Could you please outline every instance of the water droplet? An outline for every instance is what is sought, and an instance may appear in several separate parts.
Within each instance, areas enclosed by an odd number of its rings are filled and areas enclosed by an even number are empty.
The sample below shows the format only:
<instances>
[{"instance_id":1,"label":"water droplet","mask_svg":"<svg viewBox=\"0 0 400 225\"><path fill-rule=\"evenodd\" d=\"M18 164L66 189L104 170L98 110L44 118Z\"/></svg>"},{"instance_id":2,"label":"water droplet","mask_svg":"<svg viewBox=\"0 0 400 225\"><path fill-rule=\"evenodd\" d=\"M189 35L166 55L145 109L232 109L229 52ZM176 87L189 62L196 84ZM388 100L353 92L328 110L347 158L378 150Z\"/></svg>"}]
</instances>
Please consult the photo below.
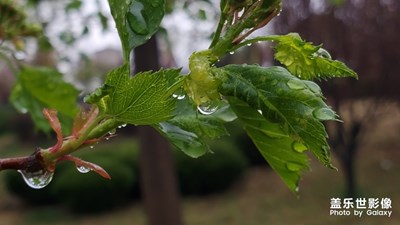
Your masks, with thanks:
<instances>
[{"instance_id":1,"label":"water droplet","mask_svg":"<svg viewBox=\"0 0 400 225\"><path fill-rule=\"evenodd\" d=\"M314 117L320 120L335 120L336 118L336 113L332 110L329 108L321 108L313 111L313 113Z\"/></svg>"},{"instance_id":2,"label":"water droplet","mask_svg":"<svg viewBox=\"0 0 400 225\"><path fill-rule=\"evenodd\" d=\"M20 172L26 184L30 187L36 189L41 189L47 186L51 181L54 173L43 170L39 170L34 172L28 172L24 170L18 170L19 174Z\"/></svg>"},{"instance_id":3,"label":"water droplet","mask_svg":"<svg viewBox=\"0 0 400 225\"><path fill-rule=\"evenodd\" d=\"M218 105L216 104L211 103L213 102L209 103L211 102L207 103L205 103L198 106L197 108L200 113L204 115L210 115L217 111L218 109Z\"/></svg>"},{"instance_id":4,"label":"water droplet","mask_svg":"<svg viewBox=\"0 0 400 225\"><path fill-rule=\"evenodd\" d=\"M250 47L252 44L253 43L249 43L246 45Z\"/></svg>"},{"instance_id":5,"label":"water droplet","mask_svg":"<svg viewBox=\"0 0 400 225\"><path fill-rule=\"evenodd\" d=\"M130 8L130 12L127 13L127 18L126 16L129 25L133 32L140 35L145 35L149 33L149 30L148 25L142 13L142 12L144 8L143 4L137 1L133 1L133 2Z\"/></svg>"},{"instance_id":6,"label":"water droplet","mask_svg":"<svg viewBox=\"0 0 400 225\"><path fill-rule=\"evenodd\" d=\"M231 51L229 54L233 55L234 53L234 51Z\"/></svg>"},{"instance_id":7,"label":"water droplet","mask_svg":"<svg viewBox=\"0 0 400 225\"><path fill-rule=\"evenodd\" d=\"M299 187L298 185L295 189L295 192L299 192Z\"/></svg>"},{"instance_id":8,"label":"water droplet","mask_svg":"<svg viewBox=\"0 0 400 225\"><path fill-rule=\"evenodd\" d=\"M263 115L262 110L256 110L262 115Z\"/></svg>"},{"instance_id":9,"label":"water droplet","mask_svg":"<svg viewBox=\"0 0 400 225\"><path fill-rule=\"evenodd\" d=\"M105 138L107 142L109 140L111 139L108 137Z\"/></svg>"},{"instance_id":10,"label":"water droplet","mask_svg":"<svg viewBox=\"0 0 400 225\"><path fill-rule=\"evenodd\" d=\"M306 85L314 94L318 95L322 95L322 92L320 87L314 82L306 80L303 81Z\"/></svg>"},{"instance_id":11,"label":"water droplet","mask_svg":"<svg viewBox=\"0 0 400 225\"><path fill-rule=\"evenodd\" d=\"M110 135L114 135L116 133L116 129L112 129L114 130L111 130L107 133Z\"/></svg>"},{"instance_id":12,"label":"water droplet","mask_svg":"<svg viewBox=\"0 0 400 225\"><path fill-rule=\"evenodd\" d=\"M82 173L87 173L91 171L91 169L84 166L79 165L79 166L76 167L79 172Z\"/></svg>"},{"instance_id":13,"label":"water droplet","mask_svg":"<svg viewBox=\"0 0 400 225\"><path fill-rule=\"evenodd\" d=\"M322 58L331 59L332 59L332 58L328 51L322 48L319 48L317 52L317 56Z\"/></svg>"},{"instance_id":14,"label":"water droplet","mask_svg":"<svg viewBox=\"0 0 400 225\"><path fill-rule=\"evenodd\" d=\"M95 148L93 147L95 146L90 146L91 149Z\"/></svg>"},{"instance_id":15,"label":"water droplet","mask_svg":"<svg viewBox=\"0 0 400 225\"><path fill-rule=\"evenodd\" d=\"M307 86L300 80L296 79L292 79L290 80L286 83L289 87L290 89L297 90L301 90L305 88Z\"/></svg>"},{"instance_id":16,"label":"water droplet","mask_svg":"<svg viewBox=\"0 0 400 225\"><path fill-rule=\"evenodd\" d=\"M303 143L296 141L295 140L292 144L292 148L294 151L302 153L303 152L307 150L307 148Z\"/></svg>"},{"instance_id":17,"label":"water droplet","mask_svg":"<svg viewBox=\"0 0 400 225\"><path fill-rule=\"evenodd\" d=\"M24 108L20 108L19 111L20 113L25 114L28 112L28 109Z\"/></svg>"},{"instance_id":18,"label":"water droplet","mask_svg":"<svg viewBox=\"0 0 400 225\"><path fill-rule=\"evenodd\" d=\"M289 171L296 172L297 172L303 169L304 166L301 164L293 162L288 162L286 163L286 167Z\"/></svg>"},{"instance_id":19,"label":"water droplet","mask_svg":"<svg viewBox=\"0 0 400 225\"><path fill-rule=\"evenodd\" d=\"M126 124L122 124L121 127L126 127L128 125Z\"/></svg>"},{"instance_id":20,"label":"water droplet","mask_svg":"<svg viewBox=\"0 0 400 225\"><path fill-rule=\"evenodd\" d=\"M185 98L186 97L185 94L180 95L178 94L173 94L173 97L179 100L181 100Z\"/></svg>"},{"instance_id":21,"label":"water droplet","mask_svg":"<svg viewBox=\"0 0 400 225\"><path fill-rule=\"evenodd\" d=\"M27 54L23 51L18 51L14 53L14 57L18 60L24 60L26 58Z\"/></svg>"},{"instance_id":22,"label":"water droplet","mask_svg":"<svg viewBox=\"0 0 400 225\"><path fill-rule=\"evenodd\" d=\"M120 129L123 127L120 125L117 127Z\"/></svg>"}]
</instances>

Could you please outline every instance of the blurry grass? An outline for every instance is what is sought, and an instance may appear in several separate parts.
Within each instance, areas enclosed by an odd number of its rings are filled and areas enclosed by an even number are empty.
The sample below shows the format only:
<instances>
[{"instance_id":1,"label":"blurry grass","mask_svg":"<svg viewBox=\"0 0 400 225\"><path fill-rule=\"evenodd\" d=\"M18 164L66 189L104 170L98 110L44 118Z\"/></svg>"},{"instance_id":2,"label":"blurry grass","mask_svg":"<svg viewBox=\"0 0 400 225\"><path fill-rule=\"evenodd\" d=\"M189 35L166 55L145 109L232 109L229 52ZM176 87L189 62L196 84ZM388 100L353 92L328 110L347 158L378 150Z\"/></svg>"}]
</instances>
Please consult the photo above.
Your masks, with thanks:
<instances>
[{"instance_id":1,"label":"blurry grass","mask_svg":"<svg viewBox=\"0 0 400 225\"><path fill-rule=\"evenodd\" d=\"M366 137L358 153L357 170L357 180L361 195L366 198L373 197L378 198L387 197L392 199L392 218L363 215L361 219L353 216L329 216L330 198L335 197L342 197L344 188L340 165L334 160L334 164L339 167L339 173L321 166L318 162L312 161L312 171L305 173L300 185L300 193L299 197L290 192L276 174L265 167L252 169L248 172L244 178L229 191L220 195L209 196L201 198L187 198L182 201L185 225L262 225L266 224L277 225L295 224L300 225L320 225L353 224L374 225L378 224L393 225L400 225L400 145L399 134L400 130L399 121L393 121L377 127ZM0 225L44 224L61 225L73 224L82 225L95 225L123 224L145 225L145 217L141 204L133 204L127 207L101 215L73 215L60 208L55 207L33 208L25 206L11 207L5 207L11 199L4 192L3 184L0 182ZM116 136L118 142L130 142ZM102 151L101 143L95 150ZM385 135L386 131L391 135ZM20 149L16 151L24 151Z\"/></svg>"}]
</instances>

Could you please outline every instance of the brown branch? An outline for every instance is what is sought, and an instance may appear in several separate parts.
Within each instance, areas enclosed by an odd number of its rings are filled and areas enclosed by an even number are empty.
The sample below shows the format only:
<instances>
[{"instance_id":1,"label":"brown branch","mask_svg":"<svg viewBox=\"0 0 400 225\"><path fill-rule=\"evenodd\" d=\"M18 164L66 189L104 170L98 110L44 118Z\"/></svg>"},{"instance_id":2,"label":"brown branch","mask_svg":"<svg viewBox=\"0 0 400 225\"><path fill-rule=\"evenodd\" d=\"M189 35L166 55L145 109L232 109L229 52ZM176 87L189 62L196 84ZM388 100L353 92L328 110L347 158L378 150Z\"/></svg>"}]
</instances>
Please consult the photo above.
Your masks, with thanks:
<instances>
[{"instance_id":1,"label":"brown branch","mask_svg":"<svg viewBox=\"0 0 400 225\"><path fill-rule=\"evenodd\" d=\"M4 159L0 159L0 171L9 169L18 170L24 170L30 172L41 170L47 170L45 166L44 165L42 157L39 150L36 150L32 155L23 157L8 158Z\"/></svg>"}]
</instances>

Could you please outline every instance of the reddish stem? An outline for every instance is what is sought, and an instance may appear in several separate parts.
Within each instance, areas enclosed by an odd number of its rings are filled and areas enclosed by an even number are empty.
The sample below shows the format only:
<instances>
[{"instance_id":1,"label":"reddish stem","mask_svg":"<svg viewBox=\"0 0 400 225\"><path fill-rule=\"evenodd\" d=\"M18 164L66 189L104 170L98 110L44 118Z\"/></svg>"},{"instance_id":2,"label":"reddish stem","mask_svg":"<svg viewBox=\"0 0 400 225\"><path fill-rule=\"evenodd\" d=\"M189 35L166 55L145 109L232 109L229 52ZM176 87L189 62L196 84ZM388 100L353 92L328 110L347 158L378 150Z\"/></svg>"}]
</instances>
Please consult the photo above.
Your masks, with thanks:
<instances>
[{"instance_id":1,"label":"reddish stem","mask_svg":"<svg viewBox=\"0 0 400 225\"><path fill-rule=\"evenodd\" d=\"M18 170L35 171L45 169L42 157L39 150L36 150L32 155L23 157L8 158L4 159L0 159L0 171L9 169Z\"/></svg>"}]
</instances>

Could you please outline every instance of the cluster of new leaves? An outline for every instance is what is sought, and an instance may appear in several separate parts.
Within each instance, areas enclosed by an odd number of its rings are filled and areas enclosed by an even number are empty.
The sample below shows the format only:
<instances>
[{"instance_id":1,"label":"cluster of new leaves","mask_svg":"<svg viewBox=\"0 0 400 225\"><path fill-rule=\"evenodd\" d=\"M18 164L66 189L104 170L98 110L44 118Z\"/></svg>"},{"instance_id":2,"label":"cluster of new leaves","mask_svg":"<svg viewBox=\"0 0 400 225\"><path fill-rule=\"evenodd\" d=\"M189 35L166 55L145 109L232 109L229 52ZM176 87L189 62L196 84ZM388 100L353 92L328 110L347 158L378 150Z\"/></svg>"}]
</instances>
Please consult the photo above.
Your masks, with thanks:
<instances>
[{"instance_id":1,"label":"cluster of new leaves","mask_svg":"<svg viewBox=\"0 0 400 225\"><path fill-rule=\"evenodd\" d=\"M45 150L44 159L58 160L57 157L81 163L64 155L102 137L121 124L144 125L151 125L179 149L193 157L198 157L208 152L207 141L228 134L224 124L238 118L245 130L269 164L277 172L292 191L296 191L301 173L309 167L308 157L304 151L309 150L325 165L332 168L326 131L322 122L326 120L338 120L336 113L324 102L324 98L318 85L309 80L334 77L356 77L355 73L341 62L332 59L325 50L301 39L298 34L261 37L245 40L248 35L266 24L280 12L281 0L261 1L257 0L235 1L225 0L221 1L221 19L209 49L191 55L188 75L181 75L179 69L164 69L154 72L149 71L131 76L129 53L134 48L146 42L157 30L164 14L164 0L129 0L125 1L109 0L110 7L120 36L124 54L124 65L111 71L108 75L104 85L85 98L85 102L92 105L92 109L99 109L95 118L79 129L79 136L74 130L66 143L60 139L54 152L52 148ZM38 71L24 67L19 77L19 81L14 90L12 99L17 108L25 109L33 115L42 107L51 107L71 117L75 112L74 102L77 93L59 80L61 76L56 74L50 79L46 70ZM256 65L230 65L218 68L214 64L218 59L228 52L258 41L275 41L275 58L287 67L273 67L267 68ZM62 137L60 128L53 127L58 137ZM42 88L38 88L38 80L46 82ZM50 92L54 93L52 98L45 94Z\"/></svg>"}]
</instances>

